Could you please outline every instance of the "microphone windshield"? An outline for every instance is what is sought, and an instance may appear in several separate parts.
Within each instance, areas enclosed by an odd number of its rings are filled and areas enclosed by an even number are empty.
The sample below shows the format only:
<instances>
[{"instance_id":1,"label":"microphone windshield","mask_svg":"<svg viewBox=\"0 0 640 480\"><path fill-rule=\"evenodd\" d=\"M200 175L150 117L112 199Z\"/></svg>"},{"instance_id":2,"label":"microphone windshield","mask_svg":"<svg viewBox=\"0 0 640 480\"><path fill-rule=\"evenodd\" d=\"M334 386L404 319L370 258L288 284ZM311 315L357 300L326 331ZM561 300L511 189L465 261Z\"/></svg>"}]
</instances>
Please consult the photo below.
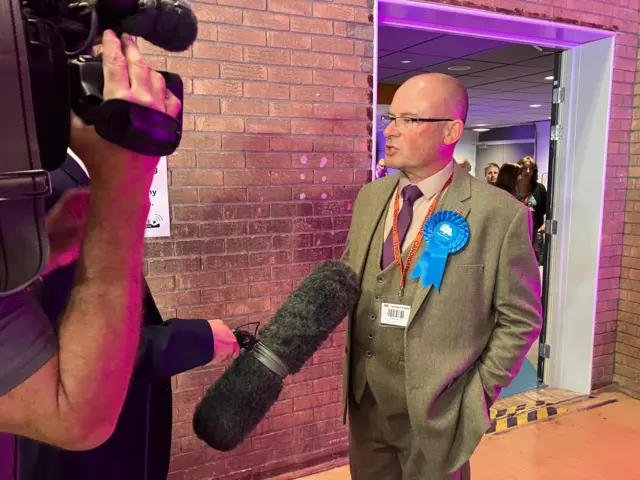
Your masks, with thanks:
<instances>
[{"instance_id":1,"label":"microphone windshield","mask_svg":"<svg viewBox=\"0 0 640 480\"><path fill-rule=\"evenodd\" d=\"M186 0L138 0L136 10L134 14L122 18L119 26L122 32L141 37L153 44L165 50L172 52L179 52L187 50L197 38L198 28L197 18Z\"/></svg>"},{"instance_id":2,"label":"microphone windshield","mask_svg":"<svg viewBox=\"0 0 640 480\"><path fill-rule=\"evenodd\" d=\"M360 296L360 285L356 274L346 265L336 261L328 261L318 266L285 301L269 323L260 333L259 339L263 346L275 354L286 366L290 373L296 373L317 350L329 335L354 308ZM193 425L196 435L214 449L225 451L233 449L257 426L278 398L283 388L283 378L266 366L253 351L245 350L207 391L195 411Z\"/></svg>"},{"instance_id":3,"label":"microphone windshield","mask_svg":"<svg viewBox=\"0 0 640 480\"><path fill-rule=\"evenodd\" d=\"M319 265L290 295L275 314L271 322L260 331L260 340L285 363L290 373L296 374L306 362L328 337L331 333L353 309L360 296L360 285L356 274L346 265L337 261L328 261Z\"/></svg>"}]
</instances>

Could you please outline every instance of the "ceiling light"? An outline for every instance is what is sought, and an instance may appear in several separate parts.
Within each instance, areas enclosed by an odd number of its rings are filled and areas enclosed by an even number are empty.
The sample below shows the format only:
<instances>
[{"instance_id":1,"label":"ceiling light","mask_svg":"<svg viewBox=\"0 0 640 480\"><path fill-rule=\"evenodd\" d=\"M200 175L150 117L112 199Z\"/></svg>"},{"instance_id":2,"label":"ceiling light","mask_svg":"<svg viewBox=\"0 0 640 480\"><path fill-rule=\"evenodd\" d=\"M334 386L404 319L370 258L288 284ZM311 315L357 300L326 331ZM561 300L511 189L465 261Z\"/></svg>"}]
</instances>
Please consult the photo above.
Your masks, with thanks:
<instances>
[{"instance_id":1,"label":"ceiling light","mask_svg":"<svg viewBox=\"0 0 640 480\"><path fill-rule=\"evenodd\" d=\"M543 79L549 81L554 80L554 76L548 76Z\"/></svg>"},{"instance_id":2,"label":"ceiling light","mask_svg":"<svg viewBox=\"0 0 640 480\"><path fill-rule=\"evenodd\" d=\"M405 64L409 64L413 61L409 60L403 60L399 63Z\"/></svg>"},{"instance_id":3,"label":"ceiling light","mask_svg":"<svg viewBox=\"0 0 640 480\"><path fill-rule=\"evenodd\" d=\"M490 130L489 128L474 128L473 131L478 132L486 132Z\"/></svg>"},{"instance_id":4,"label":"ceiling light","mask_svg":"<svg viewBox=\"0 0 640 480\"><path fill-rule=\"evenodd\" d=\"M531 108L538 108L542 106L539 104L532 104L528 106Z\"/></svg>"},{"instance_id":5,"label":"ceiling light","mask_svg":"<svg viewBox=\"0 0 640 480\"><path fill-rule=\"evenodd\" d=\"M476 127L485 127L488 125L486 124L477 124Z\"/></svg>"},{"instance_id":6,"label":"ceiling light","mask_svg":"<svg viewBox=\"0 0 640 480\"><path fill-rule=\"evenodd\" d=\"M448 67L448 70L451 71L465 71L471 69L471 67L470 66L460 65L458 66L452 66Z\"/></svg>"}]
</instances>

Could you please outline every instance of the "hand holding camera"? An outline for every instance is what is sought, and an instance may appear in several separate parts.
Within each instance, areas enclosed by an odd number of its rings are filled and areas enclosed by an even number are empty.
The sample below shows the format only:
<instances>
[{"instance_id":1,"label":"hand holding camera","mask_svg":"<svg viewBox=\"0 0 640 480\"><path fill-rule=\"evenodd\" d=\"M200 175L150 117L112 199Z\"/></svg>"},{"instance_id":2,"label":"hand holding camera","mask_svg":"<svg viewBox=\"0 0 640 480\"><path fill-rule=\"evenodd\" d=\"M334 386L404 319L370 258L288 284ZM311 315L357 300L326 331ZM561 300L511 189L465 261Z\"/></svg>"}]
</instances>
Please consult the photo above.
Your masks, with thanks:
<instances>
[{"instance_id":1,"label":"hand holding camera","mask_svg":"<svg viewBox=\"0 0 640 480\"><path fill-rule=\"evenodd\" d=\"M121 40L111 31L107 29L102 36L102 67L104 74L104 86L103 97L105 101L118 99L144 106L169 115L175 118L181 110L181 102L166 86L164 77L159 73L150 69L131 36L123 35ZM93 179L100 180L107 179L119 173L133 175L138 168L146 171L149 182L142 183L147 191L159 157L151 158L125 149L106 140L97 134L94 126L88 126L76 115L72 113L72 125L70 142L72 150L85 162ZM105 152L114 157L112 161L104 162Z\"/></svg>"}]
</instances>

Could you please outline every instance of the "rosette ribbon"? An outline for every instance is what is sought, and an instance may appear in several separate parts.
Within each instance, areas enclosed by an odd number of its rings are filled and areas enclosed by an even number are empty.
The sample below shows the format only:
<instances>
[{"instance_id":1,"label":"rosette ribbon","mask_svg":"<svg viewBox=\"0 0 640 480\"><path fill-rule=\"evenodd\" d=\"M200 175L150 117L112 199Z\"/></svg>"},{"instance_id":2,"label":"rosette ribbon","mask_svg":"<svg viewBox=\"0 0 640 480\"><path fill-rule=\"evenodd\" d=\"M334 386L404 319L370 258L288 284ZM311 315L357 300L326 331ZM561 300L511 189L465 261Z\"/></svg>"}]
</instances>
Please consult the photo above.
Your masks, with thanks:
<instances>
[{"instance_id":1,"label":"rosette ribbon","mask_svg":"<svg viewBox=\"0 0 640 480\"><path fill-rule=\"evenodd\" d=\"M426 246L421 257L410 275L410 279L420 278L423 289L432 284L439 292L447 260L449 255L457 253L465 247L469 238L469 227L464 217L457 212L449 211L439 211L430 217L424 226L423 235Z\"/></svg>"}]
</instances>

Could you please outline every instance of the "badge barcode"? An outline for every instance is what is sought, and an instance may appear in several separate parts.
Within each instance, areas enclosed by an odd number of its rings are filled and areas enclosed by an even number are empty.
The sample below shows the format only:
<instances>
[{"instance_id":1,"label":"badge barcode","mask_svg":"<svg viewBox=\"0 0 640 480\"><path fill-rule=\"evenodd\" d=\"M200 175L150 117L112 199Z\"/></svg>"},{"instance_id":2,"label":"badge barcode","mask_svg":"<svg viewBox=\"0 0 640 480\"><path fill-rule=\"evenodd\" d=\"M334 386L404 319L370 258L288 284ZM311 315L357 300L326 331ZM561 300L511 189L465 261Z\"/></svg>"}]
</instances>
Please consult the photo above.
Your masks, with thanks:
<instances>
[{"instance_id":1,"label":"badge barcode","mask_svg":"<svg viewBox=\"0 0 640 480\"><path fill-rule=\"evenodd\" d=\"M389 309L389 310L388 314L390 318L399 319L404 319L405 313L403 310L393 309Z\"/></svg>"}]
</instances>

